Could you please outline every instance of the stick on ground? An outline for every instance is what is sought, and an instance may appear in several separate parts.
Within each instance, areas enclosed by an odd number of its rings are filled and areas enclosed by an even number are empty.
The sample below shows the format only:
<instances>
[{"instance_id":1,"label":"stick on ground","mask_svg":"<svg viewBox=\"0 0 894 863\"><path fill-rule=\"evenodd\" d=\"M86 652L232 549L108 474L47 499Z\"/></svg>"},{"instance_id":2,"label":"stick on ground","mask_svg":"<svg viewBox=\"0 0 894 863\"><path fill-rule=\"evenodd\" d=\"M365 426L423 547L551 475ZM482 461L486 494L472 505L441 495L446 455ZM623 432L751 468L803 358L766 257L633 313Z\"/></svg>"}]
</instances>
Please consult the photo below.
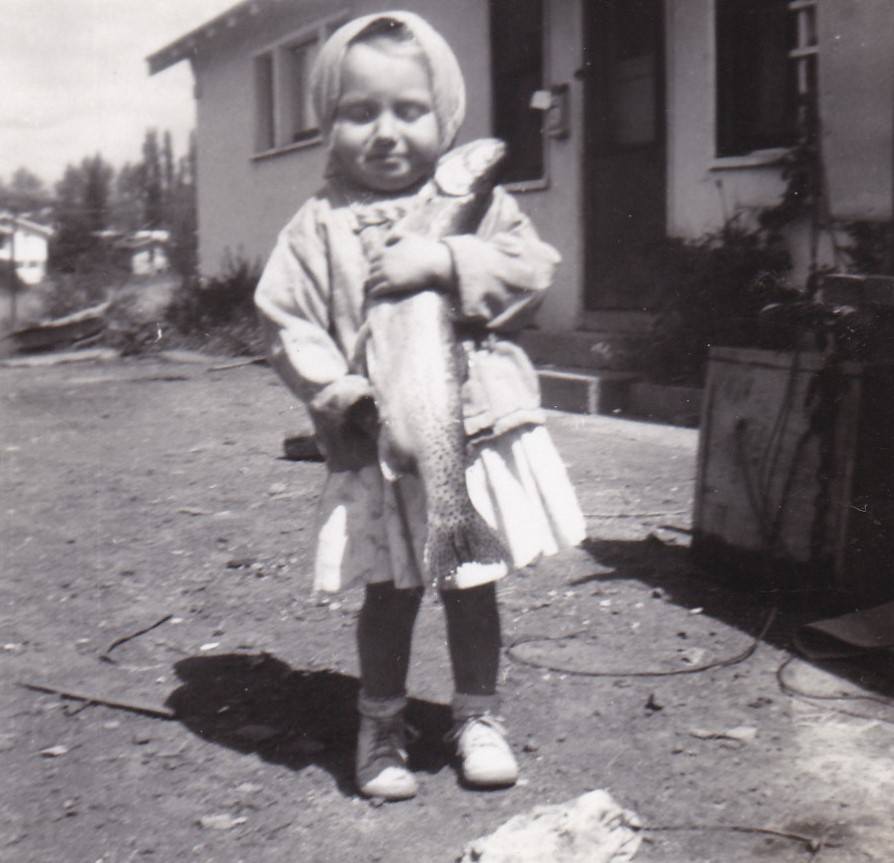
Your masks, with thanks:
<instances>
[{"instance_id":1,"label":"stick on ground","mask_svg":"<svg viewBox=\"0 0 894 863\"><path fill-rule=\"evenodd\" d=\"M52 684L29 681L19 683L24 687L35 691L58 695L62 697L105 706L112 708L126 710L163 719L172 719L176 717L174 711L163 706L128 700L114 696L109 696L70 689Z\"/></svg>"}]
</instances>

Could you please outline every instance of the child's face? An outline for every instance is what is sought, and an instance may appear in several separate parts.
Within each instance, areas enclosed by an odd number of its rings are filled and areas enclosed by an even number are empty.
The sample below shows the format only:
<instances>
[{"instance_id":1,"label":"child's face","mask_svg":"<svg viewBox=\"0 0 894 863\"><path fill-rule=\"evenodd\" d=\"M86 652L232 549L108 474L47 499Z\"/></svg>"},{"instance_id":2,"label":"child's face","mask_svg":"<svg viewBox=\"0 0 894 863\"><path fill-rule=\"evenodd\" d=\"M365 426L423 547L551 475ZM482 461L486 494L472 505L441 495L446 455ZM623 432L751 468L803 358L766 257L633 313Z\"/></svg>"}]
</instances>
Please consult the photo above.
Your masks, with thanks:
<instances>
[{"instance_id":1,"label":"child's face","mask_svg":"<svg viewBox=\"0 0 894 863\"><path fill-rule=\"evenodd\" d=\"M359 43L350 47L345 57L342 73L342 91L336 111L331 140L332 151L339 166L354 182L377 191L392 192L406 188L431 173L440 154L440 141L438 123L434 112L427 70L418 58L387 53L367 44Z\"/></svg>"}]
</instances>

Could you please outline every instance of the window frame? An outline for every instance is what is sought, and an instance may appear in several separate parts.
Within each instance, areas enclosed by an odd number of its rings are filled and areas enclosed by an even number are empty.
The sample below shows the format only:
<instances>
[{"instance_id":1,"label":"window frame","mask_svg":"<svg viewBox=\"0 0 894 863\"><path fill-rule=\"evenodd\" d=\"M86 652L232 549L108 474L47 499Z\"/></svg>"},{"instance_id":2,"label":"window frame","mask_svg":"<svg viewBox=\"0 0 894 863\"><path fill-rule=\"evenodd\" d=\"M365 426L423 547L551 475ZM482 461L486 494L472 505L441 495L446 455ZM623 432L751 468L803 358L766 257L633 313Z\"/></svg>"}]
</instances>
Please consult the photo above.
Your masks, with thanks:
<instances>
[{"instance_id":1,"label":"window frame","mask_svg":"<svg viewBox=\"0 0 894 863\"><path fill-rule=\"evenodd\" d=\"M718 6L722 0L712 0L712 27L710 35L711 42L712 104L712 169L761 167L779 163L797 142L782 143L754 148L738 153L722 154L720 150L720 77L719 73L720 51L718 40ZM796 44L786 51L786 64L794 76L795 92L790 108L795 114L793 121L796 125L799 120L798 113L802 111L808 99L816 98L815 88L812 92L808 69L809 63L814 65L814 88L816 67L819 55L818 38L811 42L806 38L808 31L806 25L808 16L812 16L814 27L813 33L816 38L816 21L819 11L819 0L782 0L785 4L787 15L794 16L792 31L795 35Z\"/></svg>"},{"instance_id":2,"label":"window frame","mask_svg":"<svg viewBox=\"0 0 894 863\"><path fill-rule=\"evenodd\" d=\"M254 134L252 160L260 160L301 149L317 146L322 142L322 135L318 127L309 127L295 131L295 83L292 76L295 48L315 46L318 51L330 35L348 19L348 13L343 9L294 30L251 54L251 64L253 88L252 105L254 116ZM262 105L258 70L262 63L269 63L270 68L268 104ZM309 102L310 94L308 88L302 95L303 101ZM269 146L262 146L264 136L271 142Z\"/></svg>"}]
</instances>

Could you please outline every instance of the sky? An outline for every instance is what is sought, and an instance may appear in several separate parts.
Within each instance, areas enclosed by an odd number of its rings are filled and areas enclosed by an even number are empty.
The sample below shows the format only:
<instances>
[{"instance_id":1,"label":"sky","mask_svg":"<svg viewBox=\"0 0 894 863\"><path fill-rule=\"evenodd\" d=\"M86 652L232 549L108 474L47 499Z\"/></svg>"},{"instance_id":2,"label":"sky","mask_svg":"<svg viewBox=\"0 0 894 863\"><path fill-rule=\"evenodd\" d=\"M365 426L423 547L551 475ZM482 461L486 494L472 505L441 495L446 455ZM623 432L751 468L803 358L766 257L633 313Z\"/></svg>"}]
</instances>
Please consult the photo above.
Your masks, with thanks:
<instances>
[{"instance_id":1,"label":"sky","mask_svg":"<svg viewBox=\"0 0 894 863\"><path fill-rule=\"evenodd\" d=\"M39 175L50 188L61 177L66 165L98 152L115 166L139 160L146 128L169 129L173 135L175 155L182 155L195 118L191 71L186 60L151 77L144 58L234 5L238 0L0 0L0 180L7 180L20 165Z\"/></svg>"}]
</instances>

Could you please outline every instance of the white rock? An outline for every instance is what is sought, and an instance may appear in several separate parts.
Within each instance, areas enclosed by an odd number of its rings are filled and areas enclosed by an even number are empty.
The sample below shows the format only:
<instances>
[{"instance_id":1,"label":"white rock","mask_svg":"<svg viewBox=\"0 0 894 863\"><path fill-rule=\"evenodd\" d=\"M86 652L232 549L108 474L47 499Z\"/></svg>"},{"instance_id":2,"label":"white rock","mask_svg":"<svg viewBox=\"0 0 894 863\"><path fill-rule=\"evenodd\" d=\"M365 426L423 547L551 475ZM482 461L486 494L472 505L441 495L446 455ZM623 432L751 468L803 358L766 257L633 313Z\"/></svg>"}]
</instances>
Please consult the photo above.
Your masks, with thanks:
<instances>
[{"instance_id":1,"label":"white rock","mask_svg":"<svg viewBox=\"0 0 894 863\"><path fill-rule=\"evenodd\" d=\"M206 829L223 830L228 830L246 823L247 819L244 817L234 817L227 814L214 814L201 817L198 822L200 826Z\"/></svg>"},{"instance_id":2,"label":"white rock","mask_svg":"<svg viewBox=\"0 0 894 863\"><path fill-rule=\"evenodd\" d=\"M607 863L629 863L640 846L639 821L635 814L620 807L605 790L594 790L566 803L534 807L530 812L513 817L491 834L473 841L464 850L459 863Z\"/></svg>"}]
</instances>

